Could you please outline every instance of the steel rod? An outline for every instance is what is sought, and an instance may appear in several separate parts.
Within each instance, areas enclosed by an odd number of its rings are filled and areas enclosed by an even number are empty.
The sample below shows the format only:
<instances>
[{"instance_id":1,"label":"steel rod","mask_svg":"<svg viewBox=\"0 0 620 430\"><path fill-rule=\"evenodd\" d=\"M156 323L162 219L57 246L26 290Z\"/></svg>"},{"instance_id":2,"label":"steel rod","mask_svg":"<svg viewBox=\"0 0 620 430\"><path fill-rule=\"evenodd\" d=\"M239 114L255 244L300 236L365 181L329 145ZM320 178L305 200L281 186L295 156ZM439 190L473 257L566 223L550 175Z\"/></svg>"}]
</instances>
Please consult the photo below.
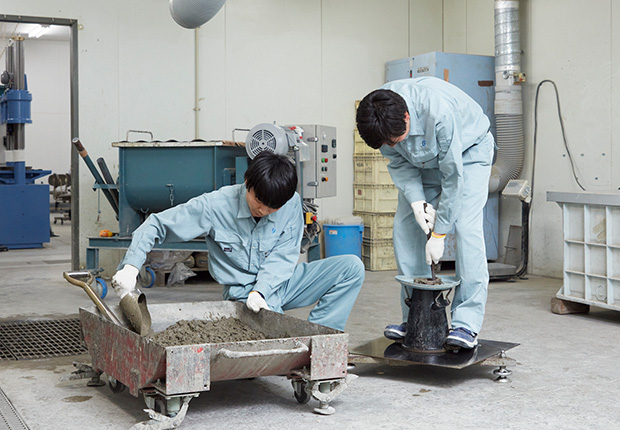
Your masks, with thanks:
<instances>
[{"instance_id":1,"label":"steel rod","mask_svg":"<svg viewBox=\"0 0 620 430\"><path fill-rule=\"evenodd\" d=\"M101 185L105 185L106 183L93 163L88 154L78 137L72 139L73 144L91 172L95 179L96 183ZM111 192L109 189L102 189L103 192L116 214L118 219L119 209L117 203L115 202Z\"/></svg>"}]
</instances>

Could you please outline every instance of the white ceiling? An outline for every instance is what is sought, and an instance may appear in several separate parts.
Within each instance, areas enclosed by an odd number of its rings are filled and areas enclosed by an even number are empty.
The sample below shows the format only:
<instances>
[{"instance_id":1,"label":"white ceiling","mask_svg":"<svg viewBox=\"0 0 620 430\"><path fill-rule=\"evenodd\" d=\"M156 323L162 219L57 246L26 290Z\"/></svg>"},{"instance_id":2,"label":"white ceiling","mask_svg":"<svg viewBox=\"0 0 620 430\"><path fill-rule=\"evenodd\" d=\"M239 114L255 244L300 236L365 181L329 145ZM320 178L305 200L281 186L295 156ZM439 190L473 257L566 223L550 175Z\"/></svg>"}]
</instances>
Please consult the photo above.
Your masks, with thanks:
<instances>
[{"instance_id":1,"label":"white ceiling","mask_svg":"<svg viewBox=\"0 0 620 430\"><path fill-rule=\"evenodd\" d=\"M29 39L28 33L32 32L35 28L39 27L39 24L18 23L12 22L0 22L0 37L2 45L5 45L10 38L14 36L21 36L27 39ZM70 27L63 25L50 25L48 31L36 40L45 40L68 41L70 40Z\"/></svg>"}]
</instances>

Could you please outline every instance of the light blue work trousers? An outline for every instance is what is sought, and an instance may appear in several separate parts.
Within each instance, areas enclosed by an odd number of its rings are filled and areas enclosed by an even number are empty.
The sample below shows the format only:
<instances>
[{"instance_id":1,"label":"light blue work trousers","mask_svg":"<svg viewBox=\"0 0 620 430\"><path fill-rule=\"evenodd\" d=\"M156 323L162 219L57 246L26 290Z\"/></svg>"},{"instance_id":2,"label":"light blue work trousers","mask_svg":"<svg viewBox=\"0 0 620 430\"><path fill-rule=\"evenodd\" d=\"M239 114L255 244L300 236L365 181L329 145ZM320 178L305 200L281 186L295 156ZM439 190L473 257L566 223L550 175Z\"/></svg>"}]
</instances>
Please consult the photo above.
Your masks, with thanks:
<instances>
[{"instance_id":1,"label":"light blue work trousers","mask_svg":"<svg viewBox=\"0 0 620 430\"><path fill-rule=\"evenodd\" d=\"M456 247L455 258L456 277L460 279L460 285L456 287L451 309L451 328L463 327L477 333L481 330L484 317L489 277L483 230L483 209L487 201L489 180L494 149L493 137L489 136L463 153L463 162L464 190L461 209L455 224ZM393 241L399 275L422 277L431 277L430 266L426 264L425 251L427 237L416 221L409 202L399 193L398 207L395 215ZM426 200L436 208L441 196L441 174L438 169L424 171L422 176ZM401 301L403 322L407 322L409 309L404 303L407 293L404 286L401 291Z\"/></svg>"},{"instance_id":2,"label":"light blue work trousers","mask_svg":"<svg viewBox=\"0 0 620 430\"><path fill-rule=\"evenodd\" d=\"M307 263L301 263L296 266L291 278L280 285L275 292L265 299L271 310L281 313L286 310L300 308L317 303L309 314L308 321L343 331L353 306L363 283L365 275L365 269L361 260L356 255L342 255L327 258ZM231 299L225 295L224 299Z\"/></svg>"}]
</instances>

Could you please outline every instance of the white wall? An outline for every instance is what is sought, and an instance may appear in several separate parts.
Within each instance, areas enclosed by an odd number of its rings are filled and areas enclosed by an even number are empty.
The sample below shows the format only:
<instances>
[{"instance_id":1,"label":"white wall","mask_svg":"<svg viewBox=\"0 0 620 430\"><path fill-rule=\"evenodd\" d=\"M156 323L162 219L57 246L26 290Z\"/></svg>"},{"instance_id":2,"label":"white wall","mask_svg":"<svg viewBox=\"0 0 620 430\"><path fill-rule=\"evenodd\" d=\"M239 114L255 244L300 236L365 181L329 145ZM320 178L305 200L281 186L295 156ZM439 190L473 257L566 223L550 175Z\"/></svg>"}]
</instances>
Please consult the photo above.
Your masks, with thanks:
<instances>
[{"instance_id":1,"label":"white wall","mask_svg":"<svg viewBox=\"0 0 620 430\"><path fill-rule=\"evenodd\" d=\"M249 128L260 122L273 121L280 123L317 123L337 127L339 147L338 196L321 202L320 218L349 215L352 209L354 102L383 83L385 61L409 56L415 46L440 46L441 11L429 0L228 0L222 10L199 31L200 137L207 139L231 139L233 128ZM128 129L151 130L157 140L194 138L194 31L177 26L169 15L167 0L113 0L105 2L70 0L30 0L19 2L2 1L2 10L4 14L77 19L80 25L78 34L79 106L80 138L93 159L103 155L114 175L118 169L117 153L110 143L124 139ZM80 165L80 260L84 263L87 238L104 228L115 230L117 223L104 198L98 206L97 193L91 191L93 180L85 165ZM106 268L106 275L112 274L120 253L109 252L101 255L101 265ZM428 24L433 21L437 23L429 34L418 34L418 23ZM425 15L412 13L413 5L424 5Z\"/></svg>"},{"instance_id":2,"label":"white wall","mask_svg":"<svg viewBox=\"0 0 620 430\"><path fill-rule=\"evenodd\" d=\"M70 50L68 42L36 40L25 40L24 45L25 68L28 82L28 89L32 94L31 112L32 124L25 125L25 157L27 165L37 169L50 170L54 173L64 174L70 172L71 139L70 132L70 93L69 86L70 82L69 59ZM41 181L47 184L47 177Z\"/></svg>"},{"instance_id":3,"label":"white wall","mask_svg":"<svg viewBox=\"0 0 620 430\"><path fill-rule=\"evenodd\" d=\"M380 3L369 0L316 0L312 1L268 0L229 0L220 13L200 30L201 106L200 135L204 138L232 138L233 128L250 128L258 123L275 121L280 124L311 123L336 126L338 135L338 197L319 201L319 218L351 215L353 206L352 185L353 161L354 102L383 83L384 64L387 60L408 56L408 1L392 0ZM245 138L245 134L236 132L235 139Z\"/></svg>"},{"instance_id":4,"label":"white wall","mask_svg":"<svg viewBox=\"0 0 620 430\"><path fill-rule=\"evenodd\" d=\"M248 128L263 121L319 123L337 127L339 144L338 199L324 199L320 212L321 218L351 214L353 196L351 188L354 116L354 102L383 83L384 62L435 50L475 54L493 55L494 45L493 0L278 0L228 0L222 11L199 31L200 103L200 137L211 139L231 138L233 127ZM117 167L117 153L109 143L125 138L127 129L151 130L157 139L194 138L194 32L177 26L170 17L166 0L114 0L103 3L74 0L32 0L20 2L3 1L3 13L14 15L47 16L77 19L84 28L78 32L80 137L93 157L104 156L114 172ZM615 191L620 184L620 152L613 147L620 131L613 119L620 106L620 92L613 83L618 74L618 56L612 48L619 45L620 32L612 24L620 15L612 0L589 1L587 15L577 0L521 1L523 68L529 79L523 87L526 140L526 164L522 177L531 178L534 96L539 81L552 78L559 88L568 137L582 181L588 190ZM545 85L540 94L538 144L536 159L535 198L532 211L530 270L534 273L560 276L563 259L560 210L555 203L546 202L546 190L577 191L563 147L553 92ZM98 221L96 193L90 191L93 181L87 169L80 169L81 197L80 207L82 261L87 237L117 224L104 199ZM518 205L503 201L500 208L501 244L505 243L508 225L520 223Z\"/></svg>"},{"instance_id":5,"label":"white wall","mask_svg":"<svg viewBox=\"0 0 620 430\"><path fill-rule=\"evenodd\" d=\"M569 148L573 156L580 182L590 192L616 193L620 184L620 152L616 143L620 135L620 125L613 119L620 106L620 92L613 83L620 73L620 59L614 48L620 44L620 31L612 24L620 19L620 8L614 6L613 0L598 0L589 2L585 11L583 2L575 0L548 0L543 2L520 0L522 69L529 77L523 88L526 153L522 178L532 179L534 120L534 106L536 89L543 80L553 80L558 88ZM561 210L556 203L546 201L546 191L577 192L581 190L572 176L569 159L563 143L554 90L550 84L544 84L539 91L538 128L530 241L529 273L561 277L563 261ZM493 47L487 40L493 40L493 0L444 0L444 51L493 55ZM500 205L501 245L505 244L509 224L520 224L519 204L505 200Z\"/></svg>"},{"instance_id":6,"label":"white wall","mask_svg":"<svg viewBox=\"0 0 620 430\"><path fill-rule=\"evenodd\" d=\"M104 157L115 176L117 169L117 151L110 146L112 142L124 139L127 129L151 130L159 139L180 137L192 122L192 89L189 83L193 81L193 40L192 35L171 21L167 0L116 0L104 2L69 0L48 1L44 0L30 0L18 2L2 1L2 13L9 15L77 19L80 26L78 33L79 136L92 158ZM101 229L117 230L117 222L103 195L99 206L97 194L92 191L93 178L85 165L81 163L79 172L80 190L80 261L84 263L87 238L98 234ZM105 275L110 276L118 262L118 252L102 253L101 265L106 269Z\"/></svg>"},{"instance_id":7,"label":"white wall","mask_svg":"<svg viewBox=\"0 0 620 430\"><path fill-rule=\"evenodd\" d=\"M586 14L582 2L553 0L544 2L528 2L528 13L525 18L529 52L529 82L527 98L528 114L526 123L530 146L533 133L535 87L545 79L553 80L558 88L568 142L581 183L590 192L616 192L620 186L620 152L617 148L620 130L615 114L620 106L620 93L614 83L620 72L620 59L614 50L620 43L620 34L615 24L620 18L618 3L612 0L588 1ZM561 211L557 204L546 201L546 191L561 191L576 192L580 190L570 171L570 164L563 143L553 87L546 83L540 90L538 112L538 132L536 153L535 192L536 203L533 211L532 270L536 273L561 274L563 252L561 230Z\"/></svg>"}]
</instances>

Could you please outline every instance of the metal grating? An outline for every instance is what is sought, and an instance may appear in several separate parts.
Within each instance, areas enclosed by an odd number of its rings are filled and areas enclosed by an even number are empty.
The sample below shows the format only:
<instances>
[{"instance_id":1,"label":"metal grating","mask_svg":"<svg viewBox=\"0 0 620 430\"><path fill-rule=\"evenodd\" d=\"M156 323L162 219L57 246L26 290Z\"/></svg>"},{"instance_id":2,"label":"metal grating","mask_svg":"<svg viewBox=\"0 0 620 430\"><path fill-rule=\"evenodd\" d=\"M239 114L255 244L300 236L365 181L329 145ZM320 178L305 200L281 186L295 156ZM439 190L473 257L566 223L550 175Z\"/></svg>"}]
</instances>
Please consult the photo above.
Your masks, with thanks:
<instances>
[{"instance_id":1,"label":"metal grating","mask_svg":"<svg viewBox=\"0 0 620 430\"><path fill-rule=\"evenodd\" d=\"M87 349L82 339L80 319L58 319L56 320L46 320L16 321L0 324L0 360L10 360L33 359L62 356L79 355L87 353Z\"/></svg>"},{"instance_id":2,"label":"metal grating","mask_svg":"<svg viewBox=\"0 0 620 430\"><path fill-rule=\"evenodd\" d=\"M29 428L13 406L11 402L0 387L0 430L29 430Z\"/></svg>"},{"instance_id":3,"label":"metal grating","mask_svg":"<svg viewBox=\"0 0 620 430\"><path fill-rule=\"evenodd\" d=\"M8 348L0 341L0 360L14 360L15 358Z\"/></svg>"}]
</instances>

